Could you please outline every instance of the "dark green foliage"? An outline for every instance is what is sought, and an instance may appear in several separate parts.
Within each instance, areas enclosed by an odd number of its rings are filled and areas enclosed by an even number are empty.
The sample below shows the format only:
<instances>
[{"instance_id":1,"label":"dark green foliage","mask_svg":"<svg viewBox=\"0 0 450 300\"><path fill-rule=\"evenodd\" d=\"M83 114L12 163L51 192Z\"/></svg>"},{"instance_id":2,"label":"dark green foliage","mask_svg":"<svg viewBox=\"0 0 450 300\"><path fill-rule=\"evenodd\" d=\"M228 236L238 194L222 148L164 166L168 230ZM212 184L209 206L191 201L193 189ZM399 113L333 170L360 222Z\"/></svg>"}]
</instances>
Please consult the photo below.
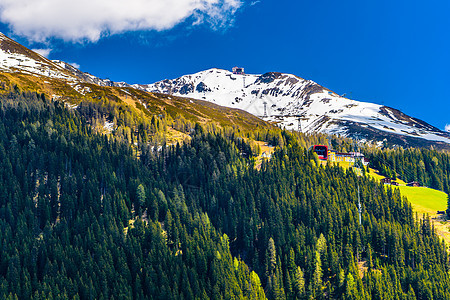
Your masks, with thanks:
<instances>
[{"instance_id":1,"label":"dark green foliage","mask_svg":"<svg viewBox=\"0 0 450 300\"><path fill-rule=\"evenodd\" d=\"M12 94L2 100L0 115L0 184L2 191L0 198L0 298L39 299L65 298L98 299L195 299L213 295L217 298L249 298L253 295L265 299L258 276L252 273L242 261L230 256L228 236L220 234L211 224L207 215L196 209L188 210L183 188L177 184L166 181L159 175L158 160L154 161L155 167L146 167L133 155L133 151L127 144L92 133L91 128L76 112L67 111L60 102L51 102L33 94ZM125 236L124 229L130 219L136 220Z\"/></svg>"},{"instance_id":2,"label":"dark green foliage","mask_svg":"<svg viewBox=\"0 0 450 300\"><path fill-rule=\"evenodd\" d=\"M448 257L444 245L435 234L428 218L418 221L413 217L411 205L394 189L388 189L372 180L334 166L318 166L314 154L306 149L309 144L325 143L322 136L307 136L276 130L260 130L247 135L279 146L270 161L263 161L260 172L251 164L255 149L237 130L210 126L189 126L180 119L176 125L190 131L192 139L189 143L168 147L154 139L166 126L164 119L153 118L148 128L139 119L123 120L124 132L116 130L108 136L97 133L91 124L102 115L115 110L104 108L107 103L87 105L77 110L67 110L62 103L49 101L36 94L13 94L1 99L0 124L0 299L266 299L363 299L449 299ZM360 189L363 207L362 226L358 220L358 185ZM142 125L146 134L125 131ZM364 264L368 269L362 279L359 268ZM160 151L147 147L150 143L160 147Z\"/></svg>"},{"instance_id":3,"label":"dark green foliage","mask_svg":"<svg viewBox=\"0 0 450 300\"><path fill-rule=\"evenodd\" d=\"M330 297L335 298L361 299L375 297L377 286L372 282L377 278L390 289L384 289L399 299L409 294L410 285L415 292L421 289L422 279L431 272L437 274L427 279L431 286L450 283L447 278L448 258L444 245L434 233L428 219L418 223L414 220L411 206L400 194L398 190L388 189L367 177L358 178L356 174L333 166L317 167L312 153L299 147L294 136L285 131L284 138L287 146L277 151L271 162L263 165L261 173L250 169L241 172L240 159L233 163L235 170L222 164L236 158L232 154L225 152L227 142L217 136L207 135L209 149L196 139L180 153L169 153L168 162L169 175L182 166L188 170L186 187L191 186L198 188L192 195L192 203L206 210L216 228L221 228L235 242L231 245L234 254L241 256L262 277L269 297L275 299L311 297L317 299ZM297 266L304 270L305 291L298 295L301 288L295 289L293 285L301 276L296 274ZM357 189L359 184L363 206L362 226L358 226ZM358 271L358 262L371 267L362 281ZM431 289L435 296L449 297L446 289ZM225 161L213 156L217 151L224 154ZM188 149L192 146L201 150L192 155ZM214 195L214 202L204 195ZM392 285L392 277L396 278L396 285Z\"/></svg>"},{"instance_id":4,"label":"dark green foliage","mask_svg":"<svg viewBox=\"0 0 450 300\"><path fill-rule=\"evenodd\" d=\"M412 148L408 149L397 148L392 150L387 149L383 150L378 149L366 152L370 161L371 167L379 170L381 174L394 179L398 177L407 182L418 181L422 186L426 186L446 192L450 194L450 156L447 152L425 149L416 149Z\"/></svg>"}]
</instances>

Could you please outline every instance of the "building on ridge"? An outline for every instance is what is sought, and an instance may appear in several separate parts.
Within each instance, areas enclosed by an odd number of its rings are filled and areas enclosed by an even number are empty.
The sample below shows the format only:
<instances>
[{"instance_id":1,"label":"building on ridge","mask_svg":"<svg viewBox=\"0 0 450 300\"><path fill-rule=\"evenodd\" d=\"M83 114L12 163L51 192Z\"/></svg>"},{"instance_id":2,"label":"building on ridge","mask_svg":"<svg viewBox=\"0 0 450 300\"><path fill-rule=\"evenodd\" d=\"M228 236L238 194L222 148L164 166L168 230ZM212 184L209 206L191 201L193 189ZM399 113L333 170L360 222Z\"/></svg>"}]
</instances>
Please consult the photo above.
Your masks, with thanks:
<instances>
[{"instance_id":1,"label":"building on ridge","mask_svg":"<svg viewBox=\"0 0 450 300\"><path fill-rule=\"evenodd\" d=\"M243 67L238 67L236 66L232 68L233 75L234 74L242 75L245 74L244 69Z\"/></svg>"}]
</instances>

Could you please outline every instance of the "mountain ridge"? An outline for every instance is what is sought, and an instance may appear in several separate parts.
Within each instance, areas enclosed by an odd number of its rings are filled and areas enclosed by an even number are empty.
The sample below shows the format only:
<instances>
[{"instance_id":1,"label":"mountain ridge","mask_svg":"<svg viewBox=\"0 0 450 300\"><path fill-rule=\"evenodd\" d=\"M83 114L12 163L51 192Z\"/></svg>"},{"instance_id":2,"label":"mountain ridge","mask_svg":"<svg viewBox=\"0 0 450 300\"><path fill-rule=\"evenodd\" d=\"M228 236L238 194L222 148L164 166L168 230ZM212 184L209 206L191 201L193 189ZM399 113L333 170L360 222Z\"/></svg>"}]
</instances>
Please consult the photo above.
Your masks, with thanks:
<instances>
[{"instance_id":1,"label":"mountain ridge","mask_svg":"<svg viewBox=\"0 0 450 300\"><path fill-rule=\"evenodd\" d=\"M437 128L422 120L409 116L394 108L372 103L353 100L343 97L311 80L304 79L295 75L277 72L269 72L262 74L235 74L230 71L214 68L172 79L167 79L150 84L131 84L103 79L82 71L65 62L57 60L52 61L34 52L0 33L0 71L12 73L21 73L64 81L79 94L84 95L92 89L87 84L92 84L102 87L132 88L146 92L163 94L202 100L226 107L240 109L271 123L290 130L297 130L307 133L320 133L341 135L379 143L388 141L391 145L410 146L435 146L443 148L450 148L450 134Z\"/></svg>"},{"instance_id":2,"label":"mountain ridge","mask_svg":"<svg viewBox=\"0 0 450 300\"><path fill-rule=\"evenodd\" d=\"M11 92L15 86L24 91L30 91L46 95L50 98L64 102L69 107L75 109L82 104L91 105L101 101L111 102L125 109L128 105L130 110L150 120L161 115L174 119L181 117L192 122L197 122L201 124L212 123L222 126L236 126L245 131L257 128L270 128L272 125L244 111L236 109L231 110L210 102L156 93L150 93L126 84L115 83L109 80L101 79L88 73L83 72L68 63L57 60L52 61L30 50L2 34L0 34L0 93ZM104 122L105 128L117 127L111 114L106 114Z\"/></svg>"},{"instance_id":3,"label":"mountain ridge","mask_svg":"<svg viewBox=\"0 0 450 300\"><path fill-rule=\"evenodd\" d=\"M300 130L307 133L318 132L356 137L361 129L368 127L379 134L366 134L358 138L373 139L383 141L382 136L398 135L402 145L417 144L416 138L437 142L450 143L450 135L426 122L407 115L397 109L382 105L348 99L312 81L290 74L271 72L259 75L243 74L234 74L229 71L217 69L211 69L169 80L165 80L140 87L150 92L158 92L203 99L225 106L241 108L268 121L274 122L288 129Z\"/></svg>"}]
</instances>

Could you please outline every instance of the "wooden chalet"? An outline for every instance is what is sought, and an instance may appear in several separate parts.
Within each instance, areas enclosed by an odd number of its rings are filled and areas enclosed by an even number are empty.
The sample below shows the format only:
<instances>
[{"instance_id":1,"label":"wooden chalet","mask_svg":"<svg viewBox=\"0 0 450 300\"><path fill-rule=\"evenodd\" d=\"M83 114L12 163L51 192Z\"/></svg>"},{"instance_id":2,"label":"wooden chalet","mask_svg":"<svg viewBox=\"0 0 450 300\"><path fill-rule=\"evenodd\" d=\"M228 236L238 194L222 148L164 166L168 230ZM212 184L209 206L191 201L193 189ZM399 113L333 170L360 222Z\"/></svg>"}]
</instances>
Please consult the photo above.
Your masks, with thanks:
<instances>
[{"instance_id":1,"label":"wooden chalet","mask_svg":"<svg viewBox=\"0 0 450 300\"><path fill-rule=\"evenodd\" d=\"M380 182L384 184L391 184L392 181L391 178L388 178L386 177L380 180Z\"/></svg>"}]
</instances>

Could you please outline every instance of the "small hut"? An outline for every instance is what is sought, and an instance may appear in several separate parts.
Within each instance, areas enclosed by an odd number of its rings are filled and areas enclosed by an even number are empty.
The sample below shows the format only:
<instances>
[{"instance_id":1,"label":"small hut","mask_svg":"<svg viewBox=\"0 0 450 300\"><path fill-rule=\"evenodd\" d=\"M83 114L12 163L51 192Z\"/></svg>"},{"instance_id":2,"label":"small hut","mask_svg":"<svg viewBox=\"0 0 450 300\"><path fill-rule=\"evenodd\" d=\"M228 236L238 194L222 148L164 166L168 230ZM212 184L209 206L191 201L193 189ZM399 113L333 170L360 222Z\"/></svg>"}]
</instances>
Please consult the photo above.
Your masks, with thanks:
<instances>
[{"instance_id":1,"label":"small hut","mask_svg":"<svg viewBox=\"0 0 450 300\"><path fill-rule=\"evenodd\" d=\"M392 180L391 182L391 178L386 177L380 180L382 182L380 183L387 184L391 184Z\"/></svg>"},{"instance_id":2,"label":"small hut","mask_svg":"<svg viewBox=\"0 0 450 300\"><path fill-rule=\"evenodd\" d=\"M244 72L244 68L242 67L238 67L236 66L232 68L232 70L233 74L237 74L241 75L245 74Z\"/></svg>"}]
</instances>

